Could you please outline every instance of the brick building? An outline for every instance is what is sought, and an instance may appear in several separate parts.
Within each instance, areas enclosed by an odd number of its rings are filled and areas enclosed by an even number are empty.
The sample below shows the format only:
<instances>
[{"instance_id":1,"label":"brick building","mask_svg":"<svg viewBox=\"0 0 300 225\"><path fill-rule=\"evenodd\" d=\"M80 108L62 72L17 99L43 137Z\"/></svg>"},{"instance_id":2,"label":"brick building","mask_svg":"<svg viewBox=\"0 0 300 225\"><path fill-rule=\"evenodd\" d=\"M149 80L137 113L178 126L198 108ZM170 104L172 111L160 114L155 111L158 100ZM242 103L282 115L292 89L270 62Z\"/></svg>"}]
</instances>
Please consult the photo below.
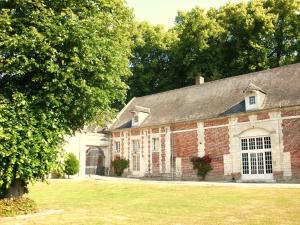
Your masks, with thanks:
<instances>
[{"instance_id":1,"label":"brick building","mask_svg":"<svg viewBox=\"0 0 300 225\"><path fill-rule=\"evenodd\" d=\"M213 170L209 173L207 180L228 180L233 178L244 181L251 180L273 180L300 181L300 64L291 65L205 83L202 77L196 78L196 85L174 90L132 99L119 114L110 128L111 133L109 141L110 153L113 159L118 157L129 159L130 165L126 172L127 176L172 177L183 179L194 179L196 174L190 161L191 157L209 155L212 159Z\"/></svg>"}]
</instances>

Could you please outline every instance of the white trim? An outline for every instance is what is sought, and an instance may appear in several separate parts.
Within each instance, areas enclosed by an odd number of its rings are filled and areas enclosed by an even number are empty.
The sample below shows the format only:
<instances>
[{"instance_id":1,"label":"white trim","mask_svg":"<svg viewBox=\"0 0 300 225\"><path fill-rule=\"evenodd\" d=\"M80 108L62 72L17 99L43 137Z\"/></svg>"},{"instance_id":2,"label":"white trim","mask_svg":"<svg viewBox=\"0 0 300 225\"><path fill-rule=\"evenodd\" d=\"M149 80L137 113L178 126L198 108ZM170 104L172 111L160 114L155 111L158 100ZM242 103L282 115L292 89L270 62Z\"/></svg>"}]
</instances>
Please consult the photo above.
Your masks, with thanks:
<instances>
[{"instance_id":1,"label":"white trim","mask_svg":"<svg viewBox=\"0 0 300 225\"><path fill-rule=\"evenodd\" d=\"M203 128L205 129L217 128L228 127L229 127L229 123L227 124L215 126L207 126Z\"/></svg>"},{"instance_id":2,"label":"white trim","mask_svg":"<svg viewBox=\"0 0 300 225\"><path fill-rule=\"evenodd\" d=\"M186 132L197 131L198 129L199 128L196 128L192 129L182 130L174 131L170 131L170 133L181 133Z\"/></svg>"},{"instance_id":3,"label":"white trim","mask_svg":"<svg viewBox=\"0 0 300 225\"><path fill-rule=\"evenodd\" d=\"M298 116L292 116L284 117L280 117L283 119L295 119L300 118L300 115L296 115Z\"/></svg>"},{"instance_id":4,"label":"white trim","mask_svg":"<svg viewBox=\"0 0 300 225\"><path fill-rule=\"evenodd\" d=\"M214 126L204 126L204 130L206 129L219 128L233 126L237 126L241 124L243 124L252 123L250 122L252 121L247 121L245 122L238 122L234 124L230 124L230 123L222 125ZM280 118L269 118L271 119L257 120L253 121L252 122L257 123L257 122L262 123L272 121L276 121ZM195 128L193 129L179 130L175 131L171 131L168 133L180 133L185 132L196 131L199 129ZM282 117L281 116L282 120L287 119L293 119L300 118L300 115L298 115L296 116ZM160 132L156 133L150 133L150 135L151 135L158 134L156 135L166 134L166 132ZM119 131L115 131L117 132L121 132L124 130L120 129ZM141 134L141 136L145 136L147 135ZM198 121L198 123L200 122L204 122L202 121ZM238 117L234 117L232 118L236 118ZM147 129L151 129L150 127ZM127 128L130 129L132 128ZM141 128L144 129L146 128ZM134 137L133 135L132 137Z\"/></svg>"}]
</instances>

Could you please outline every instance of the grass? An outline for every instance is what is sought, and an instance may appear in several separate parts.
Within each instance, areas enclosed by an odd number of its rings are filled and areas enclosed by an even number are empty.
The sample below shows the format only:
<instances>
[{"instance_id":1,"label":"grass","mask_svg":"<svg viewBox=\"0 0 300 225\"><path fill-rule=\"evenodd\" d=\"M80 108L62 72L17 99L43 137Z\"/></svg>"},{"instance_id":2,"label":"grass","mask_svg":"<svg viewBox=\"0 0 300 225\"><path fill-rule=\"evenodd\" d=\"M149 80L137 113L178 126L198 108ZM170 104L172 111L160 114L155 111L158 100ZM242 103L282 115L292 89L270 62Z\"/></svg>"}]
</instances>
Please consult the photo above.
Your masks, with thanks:
<instances>
[{"instance_id":1,"label":"grass","mask_svg":"<svg viewBox=\"0 0 300 225\"><path fill-rule=\"evenodd\" d=\"M50 215L30 218L22 222L21 224L98 224L203 224L267 224L300 224L300 189L295 189L240 187L226 187L187 185L166 184L121 182L109 181L86 181L64 180L54 180L47 184L38 183L31 187L29 197L36 201L41 211L53 209L64 209L63 214Z\"/></svg>"}]
</instances>

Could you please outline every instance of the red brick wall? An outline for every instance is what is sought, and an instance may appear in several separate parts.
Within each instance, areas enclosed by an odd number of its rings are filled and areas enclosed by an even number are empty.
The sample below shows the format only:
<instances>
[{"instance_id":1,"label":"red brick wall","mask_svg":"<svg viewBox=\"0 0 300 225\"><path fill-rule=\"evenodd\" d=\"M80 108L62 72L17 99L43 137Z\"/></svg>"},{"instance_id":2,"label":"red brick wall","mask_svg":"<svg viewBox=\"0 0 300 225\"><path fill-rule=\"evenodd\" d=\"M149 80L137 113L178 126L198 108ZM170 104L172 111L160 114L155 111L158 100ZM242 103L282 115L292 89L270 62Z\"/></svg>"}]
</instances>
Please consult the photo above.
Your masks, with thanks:
<instances>
[{"instance_id":1,"label":"red brick wall","mask_svg":"<svg viewBox=\"0 0 300 225\"><path fill-rule=\"evenodd\" d=\"M191 176L197 174L195 173L197 172L192 169L192 164L190 160L192 156L196 156L198 151L198 146L197 142L198 142L197 132L196 130L194 131L189 131L176 133L172 134L173 142L173 149L175 153L175 156L178 157L182 158L181 166L182 168L182 175L185 176Z\"/></svg>"},{"instance_id":2,"label":"red brick wall","mask_svg":"<svg viewBox=\"0 0 300 225\"><path fill-rule=\"evenodd\" d=\"M134 136L140 135L140 130L138 129L132 129L131 131L131 135Z\"/></svg>"},{"instance_id":3,"label":"red brick wall","mask_svg":"<svg viewBox=\"0 0 300 225\"><path fill-rule=\"evenodd\" d=\"M152 175L157 176L158 176L160 172L160 168L158 167L160 167L159 158L159 152L152 152Z\"/></svg>"},{"instance_id":4,"label":"red brick wall","mask_svg":"<svg viewBox=\"0 0 300 225\"><path fill-rule=\"evenodd\" d=\"M151 131L151 133L159 133L159 128L152 128Z\"/></svg>"},{"instance_id":5,"label":"red brick wall","mask_svg":"<svg viewBox=\"0 0 300 225\"><path fill-rule=\"evenodd\" d=\"M113 137L120 137L120 132L114 132L112 133Z\"/></svg>"},{"instance_id":6,"label":"red brick wall","mask_svg":"<svg viewBox=\"0 0 300 225\"><path fill-rule=\"evenodd\" d=\"M212 163L213 169L209 174L209 177L216 178L222 178L224 175L224 168L223 155L229 153L229 132L228 127L221 127L217 128L213 128L205 129L205 153L209 155L212 159Z\"/></svg>"},{"instance_id":7,"label":"red brick wall","mask_svg":"<svg viewBox=\"0 0 300 225\"><path fill-rule=\"evenodd\" d=\"M286 152L290 152L291 158L291 163L292 177L295 179L300 180L300 118L295 118L297 119L287 119L283 120L282 124L283 130L283 137L284 151Z\"/></svg>"},{"instance_id":8,"label":"red brick wall","mask_svg":"<svg viewBox=\"0 0 300 225\"><path fill-rule=\"evenodd\" d=\"M177 131L181 130L196 129L197 127L197 122L183 122L185 123L180 123L172 124L170 128L171 128L171 131Z\"/></svg>"},{"instance_id":9,"label":"red brick wall","mask_svg":"<svg viewBox=\"0 0 300 225\"><path fill-rule=\"evenodd\" d=\"M161 137L161 157L162 169L162 173L165 173L166 171L166 158L165 143L165 134L162 134Z\"/></svg>"},{"instance_id":10,"label":"red brick wall","mask_svg":"<svg viewBox=\"0 0 300 225\"><path fill-rule=\"evenodd\" d=\"M281 111L281 115L282 117L295 116L300 115L300 108L297 108L293 109L286 109Z\"/></svg>"},{"instance_id":11,"label":"red brick wall","mask_svg":"<svg viewBox=\"0 0 300 225\"><path fill-rule=\"evenodd\" d=\"M249 118L248 115L242 115L244 116L239 116L238 119L239 124L241 122L249 122Z\"/></svg>"},{"instance_id":12,"label":"red brick wall","mask_svg":"<svg viewBox=\"0 0 300 225\"><path fill-rule=\"evenodd\" d=\"M195 177L197 172L197 171L193 169L193 166L190 160L191 160L191 157L182 157L181 162L182 172L182 176L185 177Z\"/></svg>"},{"instance_id":13,"label":"red brick wall","mask_svg":"<svg viewBox=\"0 0 300 225\"><path fill-rule=\"evenodd\" d=\"M176 157L191 157L195 154L197 154L197 131L188 131L186 132L174 133L172 134L173 142L173 149L175 153Z\"/></svg>"},{"instance_id":14,"label":"red brick wall","mask_svg":"<svg viewBox=\"0 0 300 225\"><path fill-rule=\"evenodd\" d=\"M270 118L268 112L264 112L262 113L258 113L257 116L257 120L262 120L269 119Z\"/></svg>"},{"instance_id":15,"label":"red brick wall","mask_svg":"<svg viewBox=\"0 0 300 225\"><path fill-rule=\"evenodd\" d=\"M228 124L228 118L224 118L222 119L213 120L205 121L204 123L204 127L217 126L224 125Z\"/></svg>"}]
</instances>

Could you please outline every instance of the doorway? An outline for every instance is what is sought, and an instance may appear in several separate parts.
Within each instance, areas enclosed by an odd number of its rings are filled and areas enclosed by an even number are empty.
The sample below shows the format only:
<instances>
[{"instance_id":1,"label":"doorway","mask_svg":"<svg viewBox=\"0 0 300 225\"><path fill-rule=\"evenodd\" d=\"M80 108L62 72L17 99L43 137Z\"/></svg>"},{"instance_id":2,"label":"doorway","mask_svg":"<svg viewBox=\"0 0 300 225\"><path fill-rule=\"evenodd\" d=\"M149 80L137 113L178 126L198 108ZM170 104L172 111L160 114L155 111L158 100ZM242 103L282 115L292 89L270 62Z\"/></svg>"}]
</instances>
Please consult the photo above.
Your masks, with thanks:
<instances>
[{"instance_id":1,"label":"doorway","mask_svg":"<svg viewBox=\"0 0 300 225\"><path fill-rule=\"evenodd\" d=\"M105 158L103 150L102 150L98 147L92 146L94 147L90 147L86 152L86 165L85 174L88 175L104 175L105 173L105 168L104 166Z\"/></svg>"},{"instance_id":2,"label":"doorway","mask_svg":"<svg viewBox=\"0 0 300 225\"><path fill-rule=\"evenodd\" d=\"M242 179L244 180L269 180L273 179L272 157L271 144L271 138L268 136L262 136L258 137L241 138L241 145Z\"/></svg>"}]
</instances>

